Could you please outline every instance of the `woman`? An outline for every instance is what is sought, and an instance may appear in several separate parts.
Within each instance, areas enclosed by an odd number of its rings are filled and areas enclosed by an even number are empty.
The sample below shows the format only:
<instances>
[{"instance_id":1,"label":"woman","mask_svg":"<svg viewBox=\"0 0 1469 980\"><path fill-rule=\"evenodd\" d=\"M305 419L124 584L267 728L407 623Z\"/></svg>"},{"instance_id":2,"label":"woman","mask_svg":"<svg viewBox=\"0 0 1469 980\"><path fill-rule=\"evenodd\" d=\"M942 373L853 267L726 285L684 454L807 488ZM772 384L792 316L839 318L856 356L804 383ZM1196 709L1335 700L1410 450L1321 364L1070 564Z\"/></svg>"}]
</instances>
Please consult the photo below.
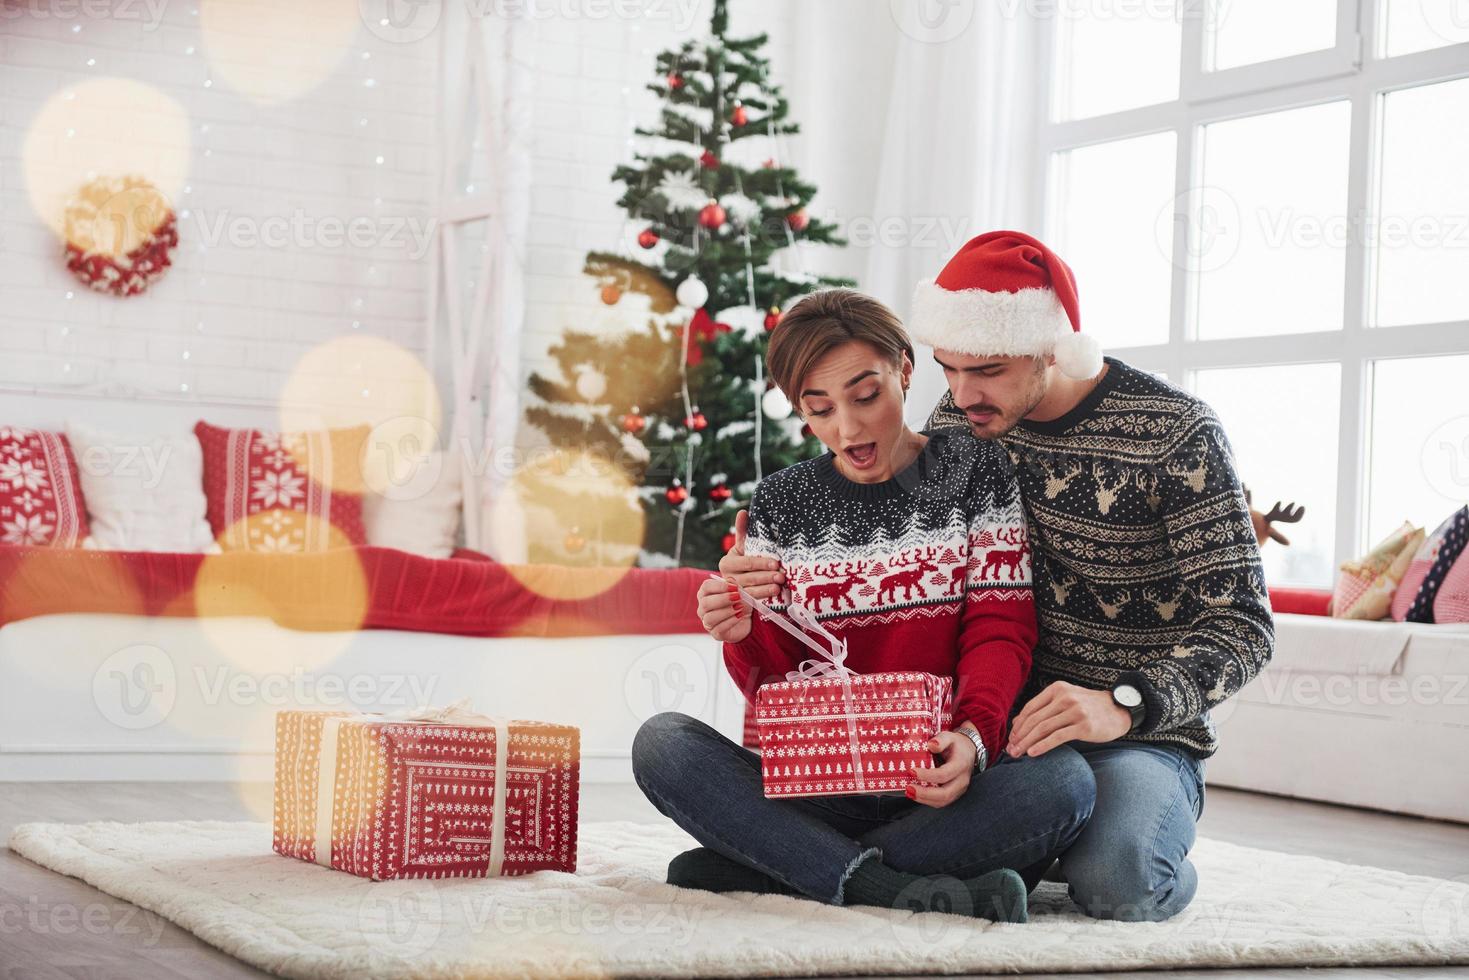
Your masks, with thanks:
<instances>
[{"instance_id":1,"label":"woman","mask_svg":"<svg viewBox=\"0 0 1469 980\"><path fill-rule=\"evenodd\" d=\"M773 607L799 602L848 644L847 665L859 673L915 669L955 678L954 729L937 733L928 746L940 763L915 770L905 796L872 795L765 799L758 756L691 717L670 711L649 719L635 736L634 777L651 802L703 844L670 863L669 882L703 889L794 892L826 902L961 912L1010 921L1025 920L1027 894L1051 860L1074 841L1090 814L1095 792L1091 770L1071 748L1019 760L1004 754L1008 714L1026 677L1036 633L1024 521L1015 480L1001 448L958 427L914 433L903 421L904 398L913 368L913 347L896 316L881 303L849 289L811 294L789 310L771 337L767 358L770 375L829 451L770 475L756 487L744 529L744 553L776 557L789 584ZM711 578L699 590L699 615L710 635L724 642L725 665L748 698L811 655L806 647L744 606L733 587Z\"/></svg>"}]
</instances>

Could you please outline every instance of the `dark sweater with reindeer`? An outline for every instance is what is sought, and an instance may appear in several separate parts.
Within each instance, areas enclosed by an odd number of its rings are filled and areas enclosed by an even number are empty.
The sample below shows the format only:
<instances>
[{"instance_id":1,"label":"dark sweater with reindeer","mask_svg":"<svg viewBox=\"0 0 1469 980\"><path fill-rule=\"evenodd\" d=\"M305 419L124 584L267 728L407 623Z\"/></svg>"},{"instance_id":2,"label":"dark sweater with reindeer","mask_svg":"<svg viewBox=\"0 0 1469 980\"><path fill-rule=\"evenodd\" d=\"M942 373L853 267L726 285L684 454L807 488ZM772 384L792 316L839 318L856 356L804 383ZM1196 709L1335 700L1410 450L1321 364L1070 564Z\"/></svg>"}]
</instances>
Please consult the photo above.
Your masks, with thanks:
<instances>
[{"instance_id":1,"label":"dark sweater with reindeer","mask_svg":"<svg viewBox=\"0 0 1469 980\"><path fill-rule=\"evenodd\" d=\"M827 629L848 642L848 666L860 673L914 670L955 678L953 727L971 721L985 742L991 761L1000 759L1010 711L1028 673L1037 630L1031 587L1030 555L1021 503L1011 466L1002 448L973 438L966 427L926 430L928 442L916 460L884 483L852 482L837 469L831 451L769 475L757 486L750 504L746 555L778 558L788 580L775 610L797 601L816 615ZM752 701L759 684L778 679L817 654L757 614L747 640L724 646L726 664L735 681Z\"/></svg>"},{"instance_id":2,"label":"dark sweater with reindeer","mask_svg":"<svg viewBox=\"0 0 1469 980\"><path fill-rule=\"evenodd\" d=\"M1229 444L1215 414L1203 401L1153 376L1109 357L1106 375L1075 409L1053 422L1022 422L1001 440L1016 470L1032 539L1040 636L1025 700L1058 679L1097 690L1132 682L1144 695L1147 717L1127 738L1176 745L1202 758L1214 754L1218 737L1207 711L1234 694L1271 659L1275 633L1255 536ZM928 424L951 425L966 421L946 392Z\"/></svg>"}]
</instances>

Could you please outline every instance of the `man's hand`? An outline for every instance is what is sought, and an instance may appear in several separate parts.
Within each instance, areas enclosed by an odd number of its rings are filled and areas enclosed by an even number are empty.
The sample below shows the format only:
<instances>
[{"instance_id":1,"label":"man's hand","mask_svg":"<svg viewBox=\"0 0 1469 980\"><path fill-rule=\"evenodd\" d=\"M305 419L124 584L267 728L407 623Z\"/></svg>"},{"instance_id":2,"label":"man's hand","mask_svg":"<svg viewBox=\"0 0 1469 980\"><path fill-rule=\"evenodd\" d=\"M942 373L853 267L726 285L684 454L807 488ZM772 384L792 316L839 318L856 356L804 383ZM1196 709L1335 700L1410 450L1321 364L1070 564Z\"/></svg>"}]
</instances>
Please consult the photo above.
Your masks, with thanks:
<instances>
[{"instance_id":1,"label":"man's hand","mask_svg":"<svg viewBox=\"0 0 1469 980\"><path fill-rule=\"evenodd\" d=\"M1127 734L1132 725L1130 712L1114 702L1110 691L1097 691L1057 680L1024 706L1012 725L1007 753L1016 757L1023 755L1038 756L1066 742L1074 740L1092 743L1110 742Z\"/></svg>"},{"instance_id":2,"label":"man's hand","mask_svg":"<svg viewBox=\"0 0 1469 980\"><path fill-rule=\"evenodd\" d=\"M935 768L915 768L914 773L917 782L908 786L907 795L921 804L942 808L960 798L969 785L977 754L975 745L966 737L951 730L939 733L925 745L927 750L941 756L943 763Z\"/></svg>"},{"instance_id":3,"label":"man's hand","mask_svg":"<svg viewBox=\"0 0 1469 980\"><path fill-rule=\"evenodd\" d=\"M745 557L745 541L748 522L748 512L742 509L736 514L735 529L735 544L721 559L719 565L720 574L725 578L732 581L758 599L769 600L778 598L785 576L780 570L780 564L777 559L764 557Z\"/></svg>"},{"instance_id":4,"label":"man's hand","mask_svg":"<svg viewBox=\"0 0 1469 980\"><path fill-rule=\"evenodd\" d=\"M698 588L698 614L705 629L713 638L722 642L739 643L749 635L752 627L752 611L746 608L733 585L709 577Z\"/></svg>"}]
</instances>

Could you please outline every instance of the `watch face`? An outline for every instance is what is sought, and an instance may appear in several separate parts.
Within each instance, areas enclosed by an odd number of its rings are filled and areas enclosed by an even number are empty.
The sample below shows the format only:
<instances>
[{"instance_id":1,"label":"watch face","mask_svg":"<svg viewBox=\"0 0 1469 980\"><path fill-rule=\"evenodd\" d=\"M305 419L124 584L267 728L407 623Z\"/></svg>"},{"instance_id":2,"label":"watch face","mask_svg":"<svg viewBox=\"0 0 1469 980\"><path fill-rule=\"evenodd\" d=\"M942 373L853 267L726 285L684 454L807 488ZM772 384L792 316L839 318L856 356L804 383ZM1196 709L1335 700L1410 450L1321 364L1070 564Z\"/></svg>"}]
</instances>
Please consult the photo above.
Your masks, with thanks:
<instances>
[{"instance_id":1,"label":"watch face","mask_svg":"<svg viewBox=\"0 0 1469 980\"><path fill-rule=\"evenodd\" d=\"M1114 688L1113 692L1115 700L1124 707L1131 708L1141 705L1143 700L1140 691L1132 685L1123 684Z\"/></svg>"}]
</instances>

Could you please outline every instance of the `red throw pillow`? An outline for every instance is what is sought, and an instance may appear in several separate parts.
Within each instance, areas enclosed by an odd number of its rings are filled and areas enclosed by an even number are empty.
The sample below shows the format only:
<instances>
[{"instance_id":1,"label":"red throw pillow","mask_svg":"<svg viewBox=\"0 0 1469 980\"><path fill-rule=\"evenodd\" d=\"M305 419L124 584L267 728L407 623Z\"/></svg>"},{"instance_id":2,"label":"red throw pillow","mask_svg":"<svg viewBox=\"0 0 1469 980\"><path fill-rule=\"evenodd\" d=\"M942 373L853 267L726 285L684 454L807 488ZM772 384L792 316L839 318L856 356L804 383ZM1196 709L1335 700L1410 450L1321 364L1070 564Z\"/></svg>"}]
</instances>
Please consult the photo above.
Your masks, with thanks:
<instances>
[{"instance_id":1,"label":"red throw pillow","mask_svg":"<svg viewBox=\"0 0 1469 980\"><path fill-rule=\"evenodd\" d=\"M220 428L201 421L194 428L203 452L204 486L209 524L222 550L285 552L320 551L366 543L360 498L364 488L360 459L368 427L289 433Z\"/></svg>"},{"instance_id":2,"label":"red throw pillow","mask_svg":"<svg viewBox=\"0 0 1469 980\"><path fill-rule=\"evenodd\" d=\"M1329 608L1333 593L1329 590L1301 588L1287 588L1271 587L1268 592L1273 612L1303 615L1325 616L1329 615Z\"/></svg>"},{"instance_id":3,"label":"red throw pillow","mask_svg":"<svg viewBox=\"0 0 1469 980\"><path fill-rule=\"evenodd\" d=\"M89 532L76 461L64 434L0 425L0 543L19 546L77 547Z\"/></svg>"}]
</instances>

